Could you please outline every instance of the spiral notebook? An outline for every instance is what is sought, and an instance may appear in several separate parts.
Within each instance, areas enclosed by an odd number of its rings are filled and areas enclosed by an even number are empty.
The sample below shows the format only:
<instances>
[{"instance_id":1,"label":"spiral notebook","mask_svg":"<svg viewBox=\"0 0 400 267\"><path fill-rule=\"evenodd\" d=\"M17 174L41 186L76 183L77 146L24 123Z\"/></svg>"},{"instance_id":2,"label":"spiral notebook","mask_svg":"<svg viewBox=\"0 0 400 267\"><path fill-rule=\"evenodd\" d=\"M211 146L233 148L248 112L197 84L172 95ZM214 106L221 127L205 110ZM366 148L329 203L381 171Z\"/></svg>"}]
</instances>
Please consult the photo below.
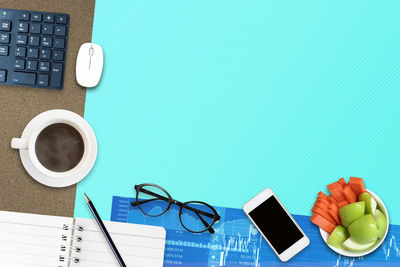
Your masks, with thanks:
<instances>
[{"instance_id":1,"label":"spiral notebook","mask_svg":"<svg viewBox=\"0 0 400 267\"><path fill-rule=\"evenodd\" d=\"M110 267L119 265L95 221L90 219L73 218L0 211L0 266L24 267L28 266L39 267L67 267L72 266L89 267ZM128 267L134 267L163 266L165 239L166 233L164 228L152 226L103 221Z\"/></svg>"}]
</instances>

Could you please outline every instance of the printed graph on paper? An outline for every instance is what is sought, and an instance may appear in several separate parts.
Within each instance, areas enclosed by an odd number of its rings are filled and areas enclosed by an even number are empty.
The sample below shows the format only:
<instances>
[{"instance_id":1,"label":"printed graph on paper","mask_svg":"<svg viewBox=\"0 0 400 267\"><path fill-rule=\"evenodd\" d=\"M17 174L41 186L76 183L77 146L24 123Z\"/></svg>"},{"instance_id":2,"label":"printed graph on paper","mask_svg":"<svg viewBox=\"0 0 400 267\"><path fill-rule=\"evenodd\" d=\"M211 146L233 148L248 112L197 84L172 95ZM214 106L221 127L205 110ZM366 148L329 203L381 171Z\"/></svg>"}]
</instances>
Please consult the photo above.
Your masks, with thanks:
<instances>
[{"instance_id":1,"label":"printed graph on paper","mask_svg":"<svg viewBox=\"0 0 400 267\"><path fill-rule=\"evenodd\" d=\"M167 235L164 264L165 267L203 267L232 266L236 267L245 266L263 267L268 266L298 266L361 267L383 266L387 267L400 266L400 243L400 225L391 225L386 239L382 245L373 253L364 257L356 258L343 257L330 250L324 243L319 233L318 228L311 223L308 216L294 215L295 219L310 239L311 244L304 250L287 263L281 263L268 245L248 219L241 209L215 207L222 219L214 226L216 233L212 235L208 233L194 234L187 231L181 226L178 216L179 207L172 205L169 212L159 217L148 217L136 208L131 206L132 198L113 196L111 220L121 222L144 224L162 226L167 230Z\"/></svg>"}]
</instances>

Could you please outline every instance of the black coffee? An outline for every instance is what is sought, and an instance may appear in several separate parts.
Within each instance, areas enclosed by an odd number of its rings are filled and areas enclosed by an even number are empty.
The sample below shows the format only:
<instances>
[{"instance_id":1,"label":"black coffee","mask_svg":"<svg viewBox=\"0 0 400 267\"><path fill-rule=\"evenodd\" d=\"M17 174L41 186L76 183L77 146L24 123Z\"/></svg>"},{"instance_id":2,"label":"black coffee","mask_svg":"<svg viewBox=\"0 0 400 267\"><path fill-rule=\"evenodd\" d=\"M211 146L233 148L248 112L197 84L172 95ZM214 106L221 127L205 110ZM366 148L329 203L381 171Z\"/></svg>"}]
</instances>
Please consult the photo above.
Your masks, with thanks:
<instances>
[{"instance_id":1,"label":"black coffee","mask_svg":"<svg viewBox=\"0 0 400 267\"><path fill-rule=\"evenodd\" d=\"M40 163L46 168L52 171L59 172L64 172L72 169L79 163L83 156L84 152L84 142L82 137L78 131L73 127L67 124L61 123L55 123L43 129L38 136L35 146L36 155Z\"/></svg>"}]
</instances>

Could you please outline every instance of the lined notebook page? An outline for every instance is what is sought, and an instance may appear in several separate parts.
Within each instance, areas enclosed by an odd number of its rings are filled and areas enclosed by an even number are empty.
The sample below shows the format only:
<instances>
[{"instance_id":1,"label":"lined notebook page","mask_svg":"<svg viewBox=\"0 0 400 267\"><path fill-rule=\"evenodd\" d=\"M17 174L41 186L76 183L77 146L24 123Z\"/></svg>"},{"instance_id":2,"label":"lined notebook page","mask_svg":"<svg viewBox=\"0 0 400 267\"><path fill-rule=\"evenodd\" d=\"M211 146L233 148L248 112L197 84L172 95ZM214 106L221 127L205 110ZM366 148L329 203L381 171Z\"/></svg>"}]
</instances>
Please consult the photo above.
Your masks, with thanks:
<instances>
[{"instance_id":1,"label":"lined notebook page","mask_svg":"<svg viewBox=\"0 0 400 267\"><path fill-rule=\"evenodd\" d=\"M61 252L61 245L69 249L71 238L71 227L68 229L63 229L64 225L70 226L74 223L72 218L19 213L14 212L0 211L0 266L24 267L28 266L39 267L49 267L68 266L68 262L59 262L60 255L66 255L67 257L69 252Z\"/></svg>"},{"instance_id":2,"label":"lined notebook page","mask_svg":"<svg viewBox=\"0 0 400 267\"><path fill-rule=\"evenodd\" d=\"M115 222L103 221L112 238L125 262L128 267L162 267L163 263L165 242L166 233L164 228L160 227ZM115 267L119 266L118 262L95 221L90 219L77 218L75 221L75 226L83 226L84 230L79 232L75 231L75 237L72 246L80 248L80 252L72 251L71 257L80 259L79 263L71 263L71 266L90 267ZM79 242L76 238L78 234L81 239Z\"/></svg>"}]
</instances>

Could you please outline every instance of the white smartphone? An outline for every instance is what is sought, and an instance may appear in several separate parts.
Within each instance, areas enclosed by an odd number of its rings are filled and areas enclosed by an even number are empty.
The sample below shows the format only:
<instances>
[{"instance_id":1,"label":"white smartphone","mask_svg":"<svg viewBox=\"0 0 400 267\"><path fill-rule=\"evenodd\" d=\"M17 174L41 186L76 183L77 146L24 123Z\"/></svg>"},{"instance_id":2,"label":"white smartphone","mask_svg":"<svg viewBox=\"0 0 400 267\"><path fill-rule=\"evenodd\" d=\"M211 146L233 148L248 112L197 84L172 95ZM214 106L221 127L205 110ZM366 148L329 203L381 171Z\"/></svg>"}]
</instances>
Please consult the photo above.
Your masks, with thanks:
<instances>
[{"instance_id":1,"label":"white smartphone","mask_svg":"<svg viewBox=\"0 0 400 267\"><path fill-rule=\"evenodd\" d=\"M280 259L282 261L287 261L309 245L310 242L308 238L279 200L271 189L268 188L257 195L243 206L244 211Z\"/></svg>"}]
</instances>

